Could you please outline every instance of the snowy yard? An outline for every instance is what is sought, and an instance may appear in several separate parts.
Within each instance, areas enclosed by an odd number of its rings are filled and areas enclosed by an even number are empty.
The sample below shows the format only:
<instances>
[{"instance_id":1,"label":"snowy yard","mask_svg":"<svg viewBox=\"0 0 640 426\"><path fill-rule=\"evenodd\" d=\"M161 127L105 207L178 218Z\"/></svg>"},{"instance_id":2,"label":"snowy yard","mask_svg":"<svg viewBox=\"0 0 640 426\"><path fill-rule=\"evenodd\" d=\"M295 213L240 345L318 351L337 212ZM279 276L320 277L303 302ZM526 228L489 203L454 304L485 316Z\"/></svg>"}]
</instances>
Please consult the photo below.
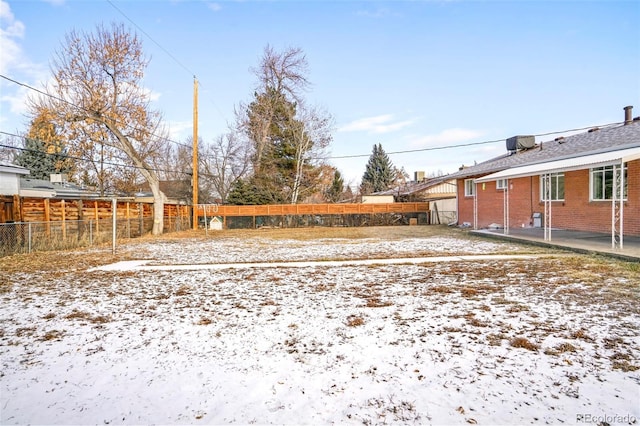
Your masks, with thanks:
<instances>
[{"instance_id":1,"label":"snowy yard","mask_svg":"<svg viewBox=\"0 0 640 426\"><path fill-rule=\"evenodd\" d=\"M0 258L0 362L0 424L585 424L637 424L640 420L640 268L626 263L511 244L468 238L463 232L407 227L378 239L372 230L345 239L338 234L287 238L268 230L188 239L142 239L125 243L114 258L109 248ZM363 259L407 258L447 256L437 262L357 263ZM489 254L530 255L513 258L464 258ZM99 267L136 259L144 262L120 263L106 271ZM192 265L241 264L198 269ZM281 266L251 264L281 261Z\"/></svg>"}]
</instances>

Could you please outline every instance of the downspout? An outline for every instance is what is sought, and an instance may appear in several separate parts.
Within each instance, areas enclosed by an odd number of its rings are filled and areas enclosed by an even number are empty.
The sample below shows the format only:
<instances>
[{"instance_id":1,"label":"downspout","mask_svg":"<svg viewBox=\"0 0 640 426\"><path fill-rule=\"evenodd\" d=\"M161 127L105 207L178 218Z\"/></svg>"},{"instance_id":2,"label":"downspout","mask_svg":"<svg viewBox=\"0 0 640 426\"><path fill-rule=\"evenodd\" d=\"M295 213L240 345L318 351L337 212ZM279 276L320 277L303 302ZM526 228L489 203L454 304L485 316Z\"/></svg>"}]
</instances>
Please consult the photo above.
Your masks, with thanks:
<instances>
[{"instance_id":1,"label":"downspout","mask_svg":"<svg viewBox=\"0 0 640 426\"><path fill-rule=\"evenodd\" d=\"M456 185L456 214L455 223L459 225L460 225L459 220L459 213L460 205L459 201L460 197L459 196L459 191L460 193L457 183Z\"/></svg>"},{"instance_id":2,"label":"downspout","mask_svg":"<svg viewBox=\"0 0 640 426\"><path fill-rule=\"evenodd\" d=\"M478 210L478 184L475 182L475 178L473 184L474 185L473 204L473 214L474 212L473 222L474 230L478 230L478 213L477 208Z\"/></svg>"},{"instance_id":3,"label":"downspout","mask_svg":"<svg viewBox=\"0 0 640 426\"><path fill-rule=\"evenodd\" d=\"M533 200L534 196L533 191L533 176L530 176L530 226L534 225L533 224L532 222L533 212L534 214L533 207L534 202Z\"/></svg>"}]
</instances>

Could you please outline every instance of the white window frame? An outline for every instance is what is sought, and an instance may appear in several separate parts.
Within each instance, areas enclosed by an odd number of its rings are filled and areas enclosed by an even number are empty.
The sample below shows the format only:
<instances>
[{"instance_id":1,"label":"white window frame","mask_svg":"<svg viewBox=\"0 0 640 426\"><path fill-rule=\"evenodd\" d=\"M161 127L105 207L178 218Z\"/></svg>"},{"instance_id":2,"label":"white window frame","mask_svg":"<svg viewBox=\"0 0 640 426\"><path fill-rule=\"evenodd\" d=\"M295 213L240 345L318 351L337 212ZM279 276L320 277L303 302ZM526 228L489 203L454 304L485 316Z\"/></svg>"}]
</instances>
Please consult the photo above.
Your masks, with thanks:
<instances>
[{"instance_id":1,"label":"white window frame","mask_svg":"<svg viewBox=\"0 0 640 426\"><path fill-rule=\"evenodd\" d=\"M540 179L540 202L549 201L565 201L565 175L563 171L559 173L550 173L551 185L551 199L546 201L545 196L546 192L544 187L545 179ZM562 177L562 197L560 198L558 197L559 189L560 189L558 177Z\"/></svg>"},{"instance_id":2,"label":"white window frame","mask_svg":"<svg viewBox=\"0 0 640 426\"><path fill-rule=\"evenodd\" d=\"M594 168L591 168L589 172L589 197L590 201L612 201L612 195L608 199L606 195L607 189L607 177L609 177L612 181L614 167L619 170L620 166L618 163L617 165L612 165ZM600 176L603 181L604 190L601 198L594 198L594 192L596 188L595 181L596 176ZM628 188L627 179L628 173L627 162L624 165L624 194L623 201L627 201L627 194ZM609 185L611 193L613 186L613 181ZM611 175L606 176L608 171Z\"/></svg>"},{"instance_id":3,"label":"white window frame","mask_svg":"<svg viewBox=\"0 0 640 426\"><path fill-rule=\"evenodd\" d=\"M475 195L475 184L474 179L465 179L464 182L464 193L465 197L474 197Z\"/></svg>"},{"instance_id":4,"label":"white window frame","mask_svg":"<svg viewBox=\"0 0 640 426\"><path fill-rule=\"evenodd\" d=\"M503 190L507 189L508 185L508 179L500 179L496 180L496 189L499 190Z\"/></svg>"}]
</instances>

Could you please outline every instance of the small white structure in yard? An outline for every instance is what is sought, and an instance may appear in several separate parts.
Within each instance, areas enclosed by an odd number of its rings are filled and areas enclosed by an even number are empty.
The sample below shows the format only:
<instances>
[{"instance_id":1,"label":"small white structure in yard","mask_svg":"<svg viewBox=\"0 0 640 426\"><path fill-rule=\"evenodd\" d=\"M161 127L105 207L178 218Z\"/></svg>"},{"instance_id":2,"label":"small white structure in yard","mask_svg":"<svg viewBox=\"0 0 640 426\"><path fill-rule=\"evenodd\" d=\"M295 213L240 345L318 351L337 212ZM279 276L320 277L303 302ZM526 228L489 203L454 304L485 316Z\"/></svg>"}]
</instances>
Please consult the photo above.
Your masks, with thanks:
<instances>
[{"instance_id":1,"label":"small white structure in yard","mask_svg":"<svg viewBox=\"0 0 640 426\"><path fill-rule=\"evenodd\" d=\"M212 230L221 230L223 229L223 225L221 221L217 218L219 217L215 217L210 221L209 225L209 229Z\"/></svg>"},{"instance_id":2,"label":"small white structure in yard","mask_svg":"<svg viewBox=\"0 0 640 426\"><path fill-rule=\"evenodd\" d=\"M20 175L29 175L30 171L26 168L2 161L0 161L0 195L15 195L19 194L20 188Z\"/></svg>"}]
</instances>

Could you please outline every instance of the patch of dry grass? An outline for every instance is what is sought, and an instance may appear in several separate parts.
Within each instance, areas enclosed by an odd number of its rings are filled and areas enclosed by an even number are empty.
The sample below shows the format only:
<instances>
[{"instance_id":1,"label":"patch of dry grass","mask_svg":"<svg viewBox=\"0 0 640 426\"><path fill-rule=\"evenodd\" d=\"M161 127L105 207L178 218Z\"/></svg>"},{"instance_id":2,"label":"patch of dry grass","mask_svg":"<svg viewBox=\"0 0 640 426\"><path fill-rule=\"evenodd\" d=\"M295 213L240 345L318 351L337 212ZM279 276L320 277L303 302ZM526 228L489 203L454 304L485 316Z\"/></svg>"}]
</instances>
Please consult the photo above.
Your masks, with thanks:
<instances>
[{"instance_id":1,"label":"patch of dry grass","mask_svg":"<svg viewBox=\"0 0 640 426\"><path fill-rule=\"evenodd\" d=\"M479 292L478 291L478 290L472 287L464 287L460 289L460 295L466 298L471 298L477 296Z\"/></svg>"},{"instance_id":2,"label":"patch of dry grass","mask_svg":"<svg viewBox=\"0 0 640 426\"><path fill-rule=\"evenodd\" d=\"M506 340L507 336L501 333L491 333L486 336L487 340L487 343L491 346L499 346L502 344L502 340Z\"/></svg>"},{"instance_id":3,"label":"patch of dry grass","mask_svg":"<svg viewBox=\"0 0 640 426\"><path fill-rule=\"evenodd\" d=\"M532 351L536 351L539 349L539 345L536 344L532 342L528 339L524 337L519 336L514 338L510 340L510 345L513 347L526 349Z\"/></svg>"},{"instance_id":4,"label":"patch of dry grass","mask_svg":"<svg viewBox=\"0 0 640 426\"><path fill-rule=\"evenodd\" d=\"M508 306L506 310L508 313L512 313L528 311L530 310L529 306L516 302L514 302Z\"/></svg>"},{"instance_id":5,"label":"patch of dry grass","mask_svg":"<svg viewBox=\"0 0 640 426\"><path fill-rule=\"evenodd\" d=\"M587 331L583 329L579 329L574 331L569 334L569 337L573 339L580 339L589 342L593 342L594 340L587 332Z\"/></svg>"},{"instance_id":6,"label":"patch of dry grass","mask_svg":"<svg viewBox=\"0 0 640 426\"><path fill-rule=\"evenodd\" d=\"M548 348L543 352L547 355L555 356L569 352L570 353L577 352L579 348L568 342L564 342L558 344L552 348Z\"/></svg>"},{"instance_id":7,"label":"patch of dry grass","mask_svg":"<svg viewBox=\"0 0 640 426\"><path fill-rule=\"evenodd\" d=\"M61 340L65 333L63 331L55 330L49 330L39 339L40 341Z\"/></svg>"},{"instance_id":8,"label":"patch of dry grass","mask_svg":"<svg viewBox=\"0 0 640 426\"><path fill-rule=\"evenodd\" d=\"M377 297L371 297L367 299L366 304L365 306L371 308L375 308L393 306L393 304L390 300L384 301Z\"/></svg>"},{"instance_id":9,"label":"patch of dry grass","mask_svg":"<svg viewBox=\"0 0 640 426\"><path fill-rule=\"evenodd\" d=\"M444 285L434 285L425 290L424 294L428 296L428 295L435 294L447 294L455 292L456 290L454 286Z\"/></svg>"},{"instance_id":10,"label":"patch of dry grass","mask_svg":"<svg viewBox=\"0 0 640 426\"><path fill-rule=\"evenodd\" d=\"M640 368L639 366L632 364L627 360L622 360L624 361L614 361L612 365L612 369L616 370L620 370L624 372L631 372L639 370Z\"/></svg>"},{"instance_id":11,"label":"patch of dry grass","mask_svg":"<svg viewBox=\"0 0 640 426\"><path fill-rule=\"evenodd\" d=\"M207 238L221 239L228 238L265 238L277 240L288 239L298 240L331 239L335 238L346 239L354 239L377 238L385 240L408 238L416 238L450 234L454 233L458 236L464 237L468 235L463 231L444 226L374 226L370 227L320 227L286 228L235 229L228 229L221 232L206 232L202 230L189 230L158 236L147 235L141 238L148 240L171 240Z\"/></svg>"},{"instance_id":12,"label":"patch of dry grass","mask_svg":"<svg viewBox=\"0 0 640 426\"><path fill-rule=\"evenodd\" d=\"M75 310L69 314L65 316L66 319L71 320L78 320L85 321L97 324L108 323L106 322L111 322L111 318L107 316L103 315L95 315L95 316L88 312Z\"/></svg>"},{"instance_id":13,"label":"patch of dry grass","mask_svg":"<svg viewBox=\"0 0 640 426\"><path fill-rule=\"evenodd\" d=\"M198 325L209 325L213 323L213 320L210 318L206 317L202 317L198 322L195 323Z\"/></svg>"},{"instance_id":14,"label":"patch of dry grass","mask_svg":"<svg viewBox=\"0 0 640 426\"><path fill-rule=\"evenodd\" d=\"M191 292L191 287L187 285L182 285L176 290L175 295L178 296L188 296Z\"/></svg>"},{"instance_id":15,"label":"patch of dry grass","mask_svg":"<svg viewBox=\"0 0 640 426\"><path fill-rule=\"evenodd\" d=\"M364 325L365 321L361 316L354 315L350 315L352 316L347 317L346 325L350 327L356 327Z\"/></svg>"}]
</instances>

